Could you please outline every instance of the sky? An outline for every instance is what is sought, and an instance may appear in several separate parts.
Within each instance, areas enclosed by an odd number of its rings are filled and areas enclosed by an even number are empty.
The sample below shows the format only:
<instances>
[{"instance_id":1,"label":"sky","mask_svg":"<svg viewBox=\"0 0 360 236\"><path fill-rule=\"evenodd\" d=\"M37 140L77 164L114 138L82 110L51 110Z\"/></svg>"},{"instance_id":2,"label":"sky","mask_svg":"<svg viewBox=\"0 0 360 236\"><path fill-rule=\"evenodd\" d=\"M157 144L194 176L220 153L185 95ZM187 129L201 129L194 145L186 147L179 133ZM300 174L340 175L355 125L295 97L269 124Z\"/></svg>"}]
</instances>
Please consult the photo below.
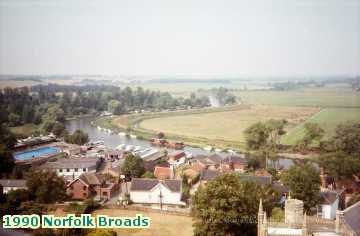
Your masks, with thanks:
<instances>
[{"instance_id":1,"label":"sky","mask_svg":"<svg viewBox=\"0 0 360 236\"><path fill-rule=\"evenodd\" d=\"M26 0L0 0L0 74L76 74L131 75L188 76L317 76L360 75L360 0L190 0Z\"/></svg>"}]
</instances>

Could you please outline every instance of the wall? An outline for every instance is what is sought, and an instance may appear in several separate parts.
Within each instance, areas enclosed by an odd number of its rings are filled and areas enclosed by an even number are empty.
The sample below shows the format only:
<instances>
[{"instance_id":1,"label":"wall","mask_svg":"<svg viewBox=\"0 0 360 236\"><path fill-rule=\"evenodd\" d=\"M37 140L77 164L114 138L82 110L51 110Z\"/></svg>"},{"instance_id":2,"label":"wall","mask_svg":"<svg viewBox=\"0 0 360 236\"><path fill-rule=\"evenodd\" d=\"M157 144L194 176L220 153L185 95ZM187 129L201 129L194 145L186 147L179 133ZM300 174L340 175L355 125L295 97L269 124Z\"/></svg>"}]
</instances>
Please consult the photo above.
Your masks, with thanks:
<instances>
[{"instance_id":1,"label":"wall","mask_svg":"<svg viewBox=\"0 0 360 236\"><path fill-rule=\"evenodd\" d=\"M164 186L162 184L158 184L157 186L152 189L152 191L131 191L130 194L130 199L135 203L155 203L160 204L160 199L159 197L160 193L160 189L161 191L162 199L162 203L165 204L182 204L181 199L181 193L176 192L172 192Z\"/></svg>"}]
</instances>

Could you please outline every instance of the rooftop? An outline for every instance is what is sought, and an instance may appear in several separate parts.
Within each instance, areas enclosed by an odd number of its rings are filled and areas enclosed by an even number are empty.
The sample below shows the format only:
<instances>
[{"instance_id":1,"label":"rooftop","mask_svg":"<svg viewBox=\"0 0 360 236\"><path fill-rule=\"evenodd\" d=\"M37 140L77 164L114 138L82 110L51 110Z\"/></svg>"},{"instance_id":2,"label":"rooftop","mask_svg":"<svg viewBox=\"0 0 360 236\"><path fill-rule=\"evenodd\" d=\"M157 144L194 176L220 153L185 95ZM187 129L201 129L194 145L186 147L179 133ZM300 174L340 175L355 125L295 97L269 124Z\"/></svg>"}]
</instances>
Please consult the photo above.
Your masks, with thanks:
<instances>
[{"instance_id":1,"label":"rooftop","mask_svg":"<svg viewBox=\"0 0 360 236\"><path fill-rule=\"evenodd\" d=\"M15 179L0 179L0 185L4 187L26 187L26 180L22 179L17 180Z\"/></svg>"}]
</instances>

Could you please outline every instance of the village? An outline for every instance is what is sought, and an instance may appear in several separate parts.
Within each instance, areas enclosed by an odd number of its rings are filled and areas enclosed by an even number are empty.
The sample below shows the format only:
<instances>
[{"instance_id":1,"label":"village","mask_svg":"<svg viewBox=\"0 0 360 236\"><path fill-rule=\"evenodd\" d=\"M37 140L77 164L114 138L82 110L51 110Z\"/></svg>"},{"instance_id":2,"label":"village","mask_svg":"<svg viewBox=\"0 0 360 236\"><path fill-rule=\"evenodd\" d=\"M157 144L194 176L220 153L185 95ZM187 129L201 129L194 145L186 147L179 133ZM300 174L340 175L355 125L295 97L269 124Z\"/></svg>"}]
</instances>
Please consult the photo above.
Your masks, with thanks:
<instances>
[{"instance_id":1,"label":"village","mask_svg":"<svg viewBox=\"0 0 360 236\"><path fill-rule=\"evenodd\" d=\"M166 214L190 215L192 205L191 199L198 189L204 187L211 181L219 176L230 173L236 173L243 180L253 182L261 186L270 186L279 193L275 203L285 209L284 222L273 222L264 215L263 207L260 200L258 219L258 235L308 235L308 231L312 229L313 235L356 235L359 225L359 221L353 219L359 217L360 202L346 209L346 204L353 194L360 192L359 182L346 183L340 188L334 188L334 184L329 182L327 176L322 171L320 176L321 182L320 202L316 207L315 214L306 218L302 201L291 198L290 188L274 177L265 169L258 169L254 170L249 167L249 159L245 154L233 152L209 152L205 154L197 155L183 150L184 143L167 140L162 132L151 140L152 147L148 147L120 144L114 149L106 146L103 141L92 141L83 145L69 144L51 134L47 136L35 137L19 140L15 146L15 152L16 166L23 170L33 170L52 171L64 179L66 186L66 193L69 198L64 205L70 205L74 202L80 203L90 198L98 202L102 208L117 208L149 212L159 212ZM1 193L6 195L10 190L27 189L26 180L20 179L0 179ZM137 158L141 160L142 175L136 176L124 173L123 168L128 158ZM280 173L285 169L279 168L276 172ZM312 226L308 229L307 222Z\"/></svg>"}]
</instances>

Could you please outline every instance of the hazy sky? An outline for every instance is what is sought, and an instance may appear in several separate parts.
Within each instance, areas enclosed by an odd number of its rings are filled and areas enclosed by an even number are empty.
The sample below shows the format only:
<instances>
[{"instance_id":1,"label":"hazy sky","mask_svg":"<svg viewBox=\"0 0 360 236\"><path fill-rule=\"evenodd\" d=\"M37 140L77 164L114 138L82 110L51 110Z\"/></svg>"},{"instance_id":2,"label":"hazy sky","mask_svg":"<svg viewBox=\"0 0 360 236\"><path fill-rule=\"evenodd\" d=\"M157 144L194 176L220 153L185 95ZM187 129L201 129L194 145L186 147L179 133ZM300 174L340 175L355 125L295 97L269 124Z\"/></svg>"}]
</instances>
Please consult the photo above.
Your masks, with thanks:
<instances>
[{"instance_id":1,"label":"hazy sky","mask_svg":"<svg viewBox=\"0 0 360 236\"><path fill-rule=\"evenodd\" d=\"M96 74L119 75L150 75L225 76L250 75L254 76L321 75L360 74L360 0L176 0L53 0L0 0L0 74Z\"/></svg>"}]
</instances>

